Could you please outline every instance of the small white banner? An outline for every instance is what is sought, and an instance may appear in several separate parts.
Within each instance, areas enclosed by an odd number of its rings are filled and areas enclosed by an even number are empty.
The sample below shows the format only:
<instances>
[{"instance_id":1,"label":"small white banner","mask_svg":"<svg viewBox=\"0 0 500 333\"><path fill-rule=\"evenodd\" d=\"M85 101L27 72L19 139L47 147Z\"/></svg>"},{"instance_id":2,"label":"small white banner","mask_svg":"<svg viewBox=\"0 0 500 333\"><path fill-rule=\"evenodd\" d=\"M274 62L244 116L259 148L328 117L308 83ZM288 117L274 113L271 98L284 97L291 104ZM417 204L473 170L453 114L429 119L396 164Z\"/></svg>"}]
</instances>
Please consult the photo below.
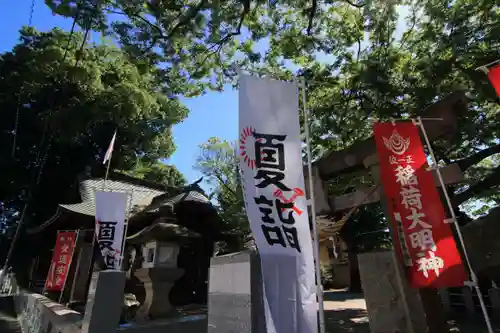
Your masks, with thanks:
<instances>
[{"instance_id":1,"label":"small white banner","mask_svg":"<svg viewBox=\"0 0 500 333\"><path fill-rule=\"evenodd\" d=\"M261 257L265 300L267 333L317 333L317 305L312 240L310 230L303 174L298 104L298 89L295 84L245 75L241 75L239 93L240 166L246 209L255 241Z\"/></svg>"},{"instance_id":2,"label":"small white banner","mask_svg":"<svg viewBox=\"0 0 500 333\"><path fill-rule=\"evenodd\" d=\"M95 234L96 239L104 259L106 265L108 269L112 269L121 270L120 266L122 254L121 252L123 243L127 205L129 193L117 192L95 191L95 217L96 221Z\"/></svg>"}]
</instances>

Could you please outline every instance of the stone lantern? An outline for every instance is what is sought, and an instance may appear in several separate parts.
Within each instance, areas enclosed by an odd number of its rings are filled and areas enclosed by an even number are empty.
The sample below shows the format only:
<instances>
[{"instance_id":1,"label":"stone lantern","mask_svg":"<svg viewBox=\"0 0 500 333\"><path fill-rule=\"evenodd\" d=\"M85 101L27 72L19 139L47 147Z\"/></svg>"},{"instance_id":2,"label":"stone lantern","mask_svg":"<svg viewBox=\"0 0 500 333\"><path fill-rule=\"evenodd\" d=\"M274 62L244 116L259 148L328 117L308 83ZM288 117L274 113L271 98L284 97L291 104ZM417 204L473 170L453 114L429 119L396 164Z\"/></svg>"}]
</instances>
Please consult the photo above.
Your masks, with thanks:
<instances>
[{"instance_id":1,"label":"stone lantern","mask_svg":"<svg viewBox=\"0 0 500 333\"><path fill-rule=\"evenodd\" d=\"M187 241L200 237L200 235L191 231L184 227L170 223L157 222L133 235L127 238L127 244L134 245L140 249L135 264L135 269L132 274L142 282L145 290L145 299L142 303L136 314L136 320L140 321L167 316L171 314L173 309L169 299L170 292L176 281L184 275L184 270L178 267L177 260L181 245Z\"/></svg>"}]
</instances>

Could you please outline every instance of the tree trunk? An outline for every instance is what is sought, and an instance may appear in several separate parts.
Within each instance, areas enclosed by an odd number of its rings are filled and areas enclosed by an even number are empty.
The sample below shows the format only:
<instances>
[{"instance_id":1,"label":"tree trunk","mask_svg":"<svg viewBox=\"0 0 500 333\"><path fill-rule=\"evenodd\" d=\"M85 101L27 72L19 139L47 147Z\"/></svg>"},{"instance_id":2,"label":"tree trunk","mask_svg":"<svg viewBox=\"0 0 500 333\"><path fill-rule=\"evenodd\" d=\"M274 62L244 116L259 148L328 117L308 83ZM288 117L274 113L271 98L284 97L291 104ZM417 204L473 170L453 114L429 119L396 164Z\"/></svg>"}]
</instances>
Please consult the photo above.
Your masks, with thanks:
<instances>
[{"instance_id":1,"label":"tree trunk","mask_svg":"<svg viewBox=\"0 0 500 333\"><path fill-rule=\"evenodd\" d=\"M457 161L457 163L461 170L463 171L467 170L470 166L474 165L480 162L484 159L494 154L500 153L500 144L488 148L478 152L466 158Z\"/></svg>"},{"instance_id":2,"label":"tree trunk","mask_svg":"<svg viewBox=\"0 0 500 333\"><path fill-rule=\"evenodd\" d=\"M362 292L358 261L357 252L357 245L353 235L346 229L340 235L341 240L345 243L348 261L349 273L349 283L348 290L351 292Z\"/></svg>"},{"instance_id":3,"label":"tree trunk","mask_svg":"<svg viewBox=\"0 0 500 333\"><path fill-rule=\"evenodd\" d=\"M350 282L349 280L349 285L348 289L350 293L351 292L357 293L362 292L362 288L361 284L359 268L358 263L358 259L356 251L352 250L351 249L348 253L349 276Z\"/></svg>"}]
</instances>

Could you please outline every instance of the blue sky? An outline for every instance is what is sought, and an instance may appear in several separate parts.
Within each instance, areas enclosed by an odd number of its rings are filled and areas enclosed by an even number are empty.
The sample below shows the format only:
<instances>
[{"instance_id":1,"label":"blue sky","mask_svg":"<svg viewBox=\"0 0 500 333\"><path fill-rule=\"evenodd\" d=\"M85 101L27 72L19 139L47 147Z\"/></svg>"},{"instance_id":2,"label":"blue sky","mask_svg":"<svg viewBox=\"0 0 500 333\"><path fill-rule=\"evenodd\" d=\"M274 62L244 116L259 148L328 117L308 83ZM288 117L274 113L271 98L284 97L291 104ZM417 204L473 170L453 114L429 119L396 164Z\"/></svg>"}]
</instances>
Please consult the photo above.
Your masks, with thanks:
<instances>
[{"instance_id":1,"label":"blue sky","mask_svg":"<svg viewBox=\"0 0 500 333\"><path fill-rule=\"evenodd\" d=\"M198 145L207 141L209 137L216 136L225 140L235 140L237 136L238 117L237 112L237 92L228 87L223 93L211 92L195 98L183 99L183 101L190 110L189 117L182 123L175 126L173 130L177 150L167 162L176 166L184 175L189 182L195 181L201 175L192 168L200 151ZM28 26L31 0L18 0L14 2L6 1L0 2L0 13L5 13L0 21L0 30L3 34L0 38L0 53L10 50L18 41L19 36L18 31L24 24ZM36 0L33 16L33 25L37 30L44 31L57 27L70 31L72 20L65 19L59 16L54 16L42 0Z\"/></svg>"},{"instance_id":2,"label":"blue sky","mask_svg":"<svg viewBox=\"0 0 500 333\"><path fill-rule=\"evenodd\" d=\"M195 98L183 99L183 101L190 110L188 118L173 128L174 137L177 149L173 156L167 162L176 166L184 175L189 183L194 181L201 176L193 167L200 151L198 147L213 135L225 140L231 141L237 138L238 117L237 110L238 97L237 91L228 86L223 93L209 92L204 95ZM18 0L14 1L3 1L0 5L0 13L7 13L0 22L0 30L2 34L0 41L0 52L9 51L18 41L20 27L29 23L31 0ZM42 0L36 0L33 15L33 25L37 30L46 31L56 27L70 31L72 21L58 16L54 16ZM407 12L403 7L396 35L401 34L405 24L403 19Z\"/></svg>"}]
</instances>

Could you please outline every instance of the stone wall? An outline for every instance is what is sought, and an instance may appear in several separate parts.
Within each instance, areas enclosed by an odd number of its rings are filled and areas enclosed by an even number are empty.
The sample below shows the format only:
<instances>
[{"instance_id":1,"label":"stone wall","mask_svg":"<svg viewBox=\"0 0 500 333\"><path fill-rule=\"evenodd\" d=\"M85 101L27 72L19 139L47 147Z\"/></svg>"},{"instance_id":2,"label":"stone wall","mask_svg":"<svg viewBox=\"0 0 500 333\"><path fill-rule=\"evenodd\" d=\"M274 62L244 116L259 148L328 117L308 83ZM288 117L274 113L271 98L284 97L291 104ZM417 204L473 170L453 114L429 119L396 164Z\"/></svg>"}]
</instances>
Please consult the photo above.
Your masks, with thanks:
<instances>
[{"instance_id":1,"label":"stone wall","mask_svg":"<svg viewBox=\"0 0 500 333\"><path fill-rule=\"evenodd\" d=\"M489 215L471 222L461 228L462 233L466 244L470 261L475 272L479 275L484 274L493 279L500 280L500 248L500 223L498 223L500 216L500 206L491 210Z\"/></svg>"},{"instance_id":2,"label":"stone wall","mask_svg":"<svg viewBox=\"0 0 500 333\"><path fill-rule=\"evenodd\" d=\"M24 333L80 333L81 314L53 301L42 295L28 292L22 290L14 296L15 309L19 319L22 329Z\"/></svg>"},{"instance_id":3,"label":"stone wall","mask_svg":"<svg viewBox=\"0 0 500 333\"><path fill-rule=\"evenodd\" d=\"M262 296L262 282L260 266L260 261L256 253L248 251L212 258L209 275L208 318L208 333L254 333L265 332L265 320Z\"/></svg>"}]
</instances>

